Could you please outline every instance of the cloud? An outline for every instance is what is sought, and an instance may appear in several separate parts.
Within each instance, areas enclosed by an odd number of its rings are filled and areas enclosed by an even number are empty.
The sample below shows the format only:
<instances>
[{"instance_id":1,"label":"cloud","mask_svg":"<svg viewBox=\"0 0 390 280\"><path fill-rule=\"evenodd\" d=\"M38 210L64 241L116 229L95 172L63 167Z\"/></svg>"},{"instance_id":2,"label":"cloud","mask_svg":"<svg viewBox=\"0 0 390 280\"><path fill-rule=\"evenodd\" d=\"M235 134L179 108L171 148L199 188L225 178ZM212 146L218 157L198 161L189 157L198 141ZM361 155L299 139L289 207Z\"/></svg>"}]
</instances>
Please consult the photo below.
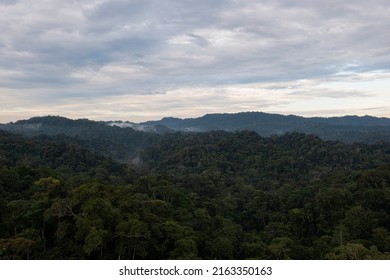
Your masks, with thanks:
<instances>
[{"instance_id":1,"label":"cloud","mask_svg":"<svg viewBox=\"0 0 390 280\"><path fill-rule=\"evenodd\" d=\"M322 78L279 82L268 82L245 84L235 84L215 86L191 86L159 92L136 92L108 95L103 93L90 95L80 94L71 91L62 93L63 97L59 103L58 98L52 98L50 92L30 92L37 98L32 101L28 99L23 102L18 102L19 97L12 94L6 98L9 106L15 109L7 111L8 118L12 113L15 117L22 114L30 116L46 114L61 115L74 118L83 117L104 120L119 120L142 121L170 116L185 117L192 117L212 113L251 111L262 111L275 113L296 114L310 116L318 115L320 109L323 116L352 114L366 115L368 111L375 112L376 115L385 116L388 111L386 106L375 106L379 104L390 104L390 98L387 93L390 88L390 82L383 92L354 89L355 84L362 81L352 78L342 86L334 86L336 79L332 82ZM366 73L365 77L369 77L373 73ZM10 100L15 103L9 105ZM4 95L0 90L0 96Z\"/></svg>"},{"instance_id":2,"label":"cloud","mask_svg":"<svg viewBox=\"0 0 390 280\"><path fill-rule=\"evenodd\" d=\"M71 108L71 102L76 102L72 114L82 114L86 110L77 111L85 100L90 104L99 99L107 101L111 97L132 98L133 102L157 112L159 107L148 106L148 102L159 104L162 98L171 112L196 115L207 110L212 111L257 109L288 110L274 104L281 104L277 96L281 91L286 104L303 96L309 100L321 98L358 100L363 99L379 103L378 96L388 102L383 93L387 87L390 64L390 38L384 34L390 29L389 8L385 0L343 2L332 0L324 2L308 0L296 1L278 0L256 1L236 0L226 1L186 0L180 1L136 0L132 1L118 0L43 1L7 0L0 3L0 22L2 29L0 36L0 93L16 93L14 98L4 94L2 109L9 112L27 100L43 104L49 103L60 108ZM142 108L132 106L133 112L147 112ZM208 93L206 100L200 88L207 89ZM263 90L252 90L253 85L260 85ZM153 92L167 92L156 97ZM237 92L233 99L232 88ZM38 110L47 111L42 105Z\"/></svg>"},{"instance_id":3,"label":"cloud","mask_svg":"<svg viewBox=\"0 0 390 280\"><path fill-rule=\"evenodd\" d=\"M14 5L19 1L17 0L2 0L0 3L0 5Z\"/></svg>"}]
</instances>

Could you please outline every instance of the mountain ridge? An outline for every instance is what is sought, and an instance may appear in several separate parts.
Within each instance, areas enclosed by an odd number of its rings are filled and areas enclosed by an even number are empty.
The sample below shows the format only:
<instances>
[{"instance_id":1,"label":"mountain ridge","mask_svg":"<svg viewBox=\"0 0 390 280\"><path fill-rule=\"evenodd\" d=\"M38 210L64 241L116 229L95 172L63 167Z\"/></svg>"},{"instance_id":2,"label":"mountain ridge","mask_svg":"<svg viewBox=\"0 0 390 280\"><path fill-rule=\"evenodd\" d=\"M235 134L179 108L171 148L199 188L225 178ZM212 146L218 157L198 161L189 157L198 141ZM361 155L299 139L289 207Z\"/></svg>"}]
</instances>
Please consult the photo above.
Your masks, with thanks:
<instances>
[{"instance_id":1,"label":"mountain ridge","mask_svg":"<svg viewBox=\"0 0 390 280\"><path fill-rule=\"evenodd\" d=\"M238 113L213 113L195 118L188 118L166 117L161 119L137 123L118 121L94 121L83 118L74 120L59 116L34 117L26 120L20 120L14 123L0 124L0 128L13 132L24 134L56 134L61 133L57 127L64 127L63 133L70 136L83 135L92 127L95 132L91 137L95 137L97 130L99 135L107 133L132 134L142 133L155 134L174 132L206 132L216 130L231 131L229 132L248 130L254 131L263 136L280 135L287 132L300 132L308 134L314 134L325 140L337 140L345 142L363 142L370 143L378 141L390 141L390 118L381 117L349 115L338 117L307 117L292 115L273 114L261 112L242 112Z\"/></svg>"},{"instance_id":2,"label":"mountain ridge","mask_svg":"<svg viewBox=\"0 0 390 280\"><path fill-rule=\"evenodd\" d=\"M205 133L211 131L224 131L228 132L253 131L261 136L266 137L293 132L315 135L324 140L339 141L346 143L360 142L369 144L382 141L390 143L390 119L370 116L350 116L324 118L320 117L307 118L300 116L292 115L270 114L262 112L242 112L240 113L207 114L201 117L184 119L169 117L156 121L151 121L138 123L118 121L94 121L83 118L74 120L60 116L52 116L36 117L6 124L0 124L0 129L30 137L41 135L55 136L61 138L67 137L75 143L107 157L126 163L134 163L139 162L140 155L145 148L155 145L165 133Z\"/></svg>"},{"instance_id":3,"label":"mountain ridge","mask_svg":"<svg viewBox=\"0 0 390 280\"><path fill-rule=\"evenodd\" d=\"M240 112L242 113L207 114L198 118L178 119L180 118L164 118L159 121L152 121L141 123L142 125L147 126L163 125L172 130L178 131L197 132L204 132L214 130L236 131L247 130L252 130L263 136L280 135L287 132L300 132L308 134L315 134L326 140L338 140L346 142L374 142L378 140L390 141L390 119L381 117L348 115L340 117L313 117L309 118L300 116L292 115L271 114L260 112Z\"/></svg>"}]
</instances>

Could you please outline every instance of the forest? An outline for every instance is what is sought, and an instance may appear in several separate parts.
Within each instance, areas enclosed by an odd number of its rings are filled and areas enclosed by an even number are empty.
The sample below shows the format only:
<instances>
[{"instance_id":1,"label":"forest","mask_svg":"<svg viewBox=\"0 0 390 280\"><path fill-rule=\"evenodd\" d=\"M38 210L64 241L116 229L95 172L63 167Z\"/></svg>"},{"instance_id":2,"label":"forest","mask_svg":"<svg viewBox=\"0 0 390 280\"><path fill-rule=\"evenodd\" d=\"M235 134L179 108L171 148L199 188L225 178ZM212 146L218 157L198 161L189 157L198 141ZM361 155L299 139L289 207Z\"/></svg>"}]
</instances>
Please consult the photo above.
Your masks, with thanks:
<instances>
[{"instance_id":1,"label":"forest","mask_svg":"<svg viewBox=\"0 0 390 280\"><path fill-rule=\"evenodd\" d=\"M316 135L292 132L264 137L250 130L237 132L213 131L199 133L171 132L159 134L138 132L131 129L115 128L83 121L84 129L77 130L73 123L66 124L68 133L38 133L26 135L0 130L0 259L270 259L390 259L390 143L383 141L368 144L357 142L351 143L323 140Z\"/></svg>"}]
</instances>

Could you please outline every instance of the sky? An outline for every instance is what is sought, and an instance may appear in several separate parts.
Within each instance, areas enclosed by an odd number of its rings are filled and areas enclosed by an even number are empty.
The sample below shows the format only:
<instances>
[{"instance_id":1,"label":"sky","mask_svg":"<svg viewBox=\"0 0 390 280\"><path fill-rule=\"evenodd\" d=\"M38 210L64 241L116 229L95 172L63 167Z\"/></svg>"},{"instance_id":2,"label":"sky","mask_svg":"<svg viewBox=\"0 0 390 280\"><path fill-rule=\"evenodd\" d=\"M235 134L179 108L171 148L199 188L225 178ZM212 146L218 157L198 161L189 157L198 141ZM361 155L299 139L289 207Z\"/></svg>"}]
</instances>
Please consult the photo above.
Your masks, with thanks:
<instances>
[{"instance_id":1,"label":"sky","mask_svg":"<svg viewBox=\"0 0 390 280\"><path fill-rule=\"evenodd\" d=\"M368 115L390 117L390 9L389 0L353 0L349 1L329 0L267 0L261 1L237 0L51 0L0 0L0 122L4 123L34 116L59 115L71 118L86 118L96 120L125 120L138 122L172 116L185 118L201 116L208 113L227 113L255 111L306 116Z\"/></svg>"}]
</instances>

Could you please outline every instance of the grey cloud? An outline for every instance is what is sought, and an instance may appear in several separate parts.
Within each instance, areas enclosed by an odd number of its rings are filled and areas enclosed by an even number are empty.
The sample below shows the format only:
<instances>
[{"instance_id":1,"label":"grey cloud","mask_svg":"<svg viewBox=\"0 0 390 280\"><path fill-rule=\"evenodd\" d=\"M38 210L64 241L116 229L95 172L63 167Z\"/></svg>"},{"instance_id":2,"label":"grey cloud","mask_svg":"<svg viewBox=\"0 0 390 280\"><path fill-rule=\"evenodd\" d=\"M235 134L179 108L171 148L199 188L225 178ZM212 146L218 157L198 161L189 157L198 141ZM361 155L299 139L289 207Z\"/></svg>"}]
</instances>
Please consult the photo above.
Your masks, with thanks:
<instances>
[{"instance_id":1,"label":"grey cloud","mask_svg":"<svg viewBox=\"0 0 390 280\"><path fill-rule=\"evenodd\" d=\"M202 47L205 47L210 45L210 41L203 37L199 35L191 33L186 33L186 35L190 37L194 43Z\"/></svg>"},{"instance_id":2,"label":"grey cloud","mask_svg":"<svg viewBox=\"0 0 390 280\"><path fill-rule=\"evenodd\" d=\"M202 73L208 76L207 83L220 82L220 78L235 81L279 79L292 79L305 76L326 74L332 64L346 63L350 60L363 59L368 48L373 47L373 41L383 47L386 42L385 36L371 35L378 33L364 23L360 23L363 27L349 30L349 21L356 22L347 4L339 3L313 4L313 1L305 1L295 6L289 1L265 1L253 8L253 2L239 2L228 4L224 1L169 1L162 3L158 1L106 1L83 13L84 18L79 20L79 25L66 24L66 14L57 22L48 21L48 25L37 24L37 30L32 30L22 38L15 38L15 45L21 49L26 48L38 56L41 62L68 65L75 67L104 65L116 59L126 60L164 71L164 80L179 82L177 72L186 73L187 77L183 82L198 74L197 62L191 63L185 58L191 55L212 57L214 60L205 65L201 64ZM218 32L231 32L231 38L223 47L217 47L206 37L208 28L213 28ZM181 35L188 36L193 43L203 49L167 45L167 39ZM167 69L164 64L169 60L175 61L176 68ZM204 35L198 32L204 28ZM386 50L381 50L384 56ZM224 13L231 16L224 17ZM339 35L337 29L341 30Z\"/></svg>"},{"instance_id":3,"label":"grey cloud","mask_svg":"<svg viewBox=\"0 0 390 280\"><path fill-rule=\"evenodd\" d=\"M3 5L13 5L17 4L19 0L3 0L0 2L0 6Z\"/></svg>"},{"instance_id":4,"label":"grey cloud","mask_svg":"<svg viewBox=\"0 0 390 280\"><path fill-rule=\"evenodd\" d=\"M0 37L0 69L8 69L21 74L0 76L1 87L42 89L60 98L75 90L82 96L109 94L113 95L161 91L183 87L201 85L211 86L265 82L278 82L331 76L343 71L359 72L390 69L390 40L386 34L390 27L390 20L387 1L376 0L370 1L314 1L310 0L294 1L281 0L251 1L168 0L164 1L155 0L63 1L55 0L47 2L14 1L6 0L0 8L0 23L3 28ZM99 83L99 76L112 82ZM134 69L143 69L137 77ZM322 92L336 97L338 93Z\"/></svg>"},{"instance_id":5,"label":"grey cloud","mask_svg":"<svg viewBox=\"0 0 390 280\"><path fill-rule=\"evenodd\" d=\"M134 0L135 1L115 0L113 1L106 1L96 6L86 14L91 18L99 21L110 20L115 20L119 22L127 21L130 17L132 19L134 18L138 20L144 18L142 16L150 1Z\"/></svg>"}]
</instances>

